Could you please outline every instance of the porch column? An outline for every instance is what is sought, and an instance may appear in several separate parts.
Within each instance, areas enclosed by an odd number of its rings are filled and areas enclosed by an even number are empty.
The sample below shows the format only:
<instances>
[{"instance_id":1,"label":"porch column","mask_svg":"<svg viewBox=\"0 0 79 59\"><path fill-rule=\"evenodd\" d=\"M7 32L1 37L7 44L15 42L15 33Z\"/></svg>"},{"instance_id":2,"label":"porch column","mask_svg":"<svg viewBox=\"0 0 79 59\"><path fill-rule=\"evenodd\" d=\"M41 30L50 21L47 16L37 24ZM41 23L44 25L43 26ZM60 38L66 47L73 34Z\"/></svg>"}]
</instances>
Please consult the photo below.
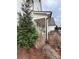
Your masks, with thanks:
<instances>
[{"instance_id":1,"label":"porch column","mask_svg":"<svg viewBox=\"0 0 79 59\"><path fill-rule=\"evenodd\" d=\"M45 29L46 39L46 43L48 39L48 17L45 17Z\"/></svg>"}]
</instances>

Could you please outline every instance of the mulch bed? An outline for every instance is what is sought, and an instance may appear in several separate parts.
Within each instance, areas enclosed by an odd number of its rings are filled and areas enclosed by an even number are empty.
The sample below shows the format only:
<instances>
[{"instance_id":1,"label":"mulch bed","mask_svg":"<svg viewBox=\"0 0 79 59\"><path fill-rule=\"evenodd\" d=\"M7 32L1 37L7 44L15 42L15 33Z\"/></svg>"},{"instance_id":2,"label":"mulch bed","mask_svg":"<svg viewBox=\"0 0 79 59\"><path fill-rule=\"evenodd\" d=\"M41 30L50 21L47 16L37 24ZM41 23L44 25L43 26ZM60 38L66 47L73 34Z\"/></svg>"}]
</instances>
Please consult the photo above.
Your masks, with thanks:
<instances>
[{"instance_id":1,"label":"mulch bed","mask_svg":"<svg viewBox=\"0 0 79 59\"><path fill-rule=\"evenodd\" d=\"M46 54L43 53L41 49L37 49L33 47L34 48L28 48L30 49L24 48L18 48L17 51L17 59L49 59Z\"/></svg>"}]
</instances>

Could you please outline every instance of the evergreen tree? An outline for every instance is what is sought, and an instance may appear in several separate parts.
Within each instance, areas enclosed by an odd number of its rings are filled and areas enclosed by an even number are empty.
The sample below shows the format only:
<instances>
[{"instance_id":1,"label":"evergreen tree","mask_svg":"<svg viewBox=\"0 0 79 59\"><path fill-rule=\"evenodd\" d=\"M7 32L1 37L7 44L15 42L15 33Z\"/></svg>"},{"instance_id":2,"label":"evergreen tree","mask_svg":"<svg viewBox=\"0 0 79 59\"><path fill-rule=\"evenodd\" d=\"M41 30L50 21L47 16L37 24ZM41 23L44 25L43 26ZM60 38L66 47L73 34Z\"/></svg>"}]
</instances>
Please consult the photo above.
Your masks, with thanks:
<instances>
[{"instance_id":1,"label":"evergreen tree","mask_svg":"<svg viewBox=\"0 0 79 59\"><path fill-rule=\"evenodd\" d=\"M33 45L33 41L34 43L37 38L37 33L35 27L32 22L31 12L30 8L30 4L29 0L26 0L26 1L22 3L22 8L21 6L22 13L19 12L18 15L19 15L19 19L17 27L17 44L19 48L29 48Z\"/></svg>"}]
</instances>

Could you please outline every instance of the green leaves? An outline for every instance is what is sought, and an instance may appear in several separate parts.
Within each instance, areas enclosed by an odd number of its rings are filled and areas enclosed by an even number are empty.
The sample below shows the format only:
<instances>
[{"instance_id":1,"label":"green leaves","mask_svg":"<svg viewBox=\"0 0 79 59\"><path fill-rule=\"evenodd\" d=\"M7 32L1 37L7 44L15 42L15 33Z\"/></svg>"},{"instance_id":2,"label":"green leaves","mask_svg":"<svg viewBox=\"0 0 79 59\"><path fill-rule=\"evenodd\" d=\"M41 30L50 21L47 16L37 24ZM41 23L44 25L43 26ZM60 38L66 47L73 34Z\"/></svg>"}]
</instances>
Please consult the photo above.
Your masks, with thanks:
<instances>
[{"instance_id":1,"label":"green leaves","mask_svg":"<svg viewBox=\"0 0 79 59\"><path fill-rule=\"evenodd\" d=\"M18 20L19 25L17 25L17 42L18 48L30 48L33 44L37 38L38 37L35 27L32 22L31 12L30 12L28 8L29 8L29 4L28 6L27 1L25 4L25 2L22 4L22 8L21 8L24 13L23 14L19 13L18 12L19 18L19 22Z\"/></svg>"}]
</instances>

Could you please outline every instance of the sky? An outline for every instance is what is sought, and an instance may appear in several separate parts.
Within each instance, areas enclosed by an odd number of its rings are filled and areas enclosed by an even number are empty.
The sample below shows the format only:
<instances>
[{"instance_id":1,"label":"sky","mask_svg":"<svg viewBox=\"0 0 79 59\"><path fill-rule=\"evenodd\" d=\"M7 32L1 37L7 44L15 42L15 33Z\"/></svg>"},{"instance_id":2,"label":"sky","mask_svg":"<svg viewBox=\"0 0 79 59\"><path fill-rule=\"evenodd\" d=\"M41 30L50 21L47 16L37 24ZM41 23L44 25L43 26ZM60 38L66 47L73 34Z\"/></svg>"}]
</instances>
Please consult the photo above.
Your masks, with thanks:
<instances>
[{"instance_id":1,"label":"sky","mask_svg":"<svg viewBox=\"0 0 79 59\"><path fill-rule=\"evenodd\" d=\"M45 11L52 11L52 15L54 18L56 25L61 26L61 0L41 0L42 2L42 10ZM20 11L21 4L22 0L17 0L17 11Z\"/></svg>"}]
</instances>

